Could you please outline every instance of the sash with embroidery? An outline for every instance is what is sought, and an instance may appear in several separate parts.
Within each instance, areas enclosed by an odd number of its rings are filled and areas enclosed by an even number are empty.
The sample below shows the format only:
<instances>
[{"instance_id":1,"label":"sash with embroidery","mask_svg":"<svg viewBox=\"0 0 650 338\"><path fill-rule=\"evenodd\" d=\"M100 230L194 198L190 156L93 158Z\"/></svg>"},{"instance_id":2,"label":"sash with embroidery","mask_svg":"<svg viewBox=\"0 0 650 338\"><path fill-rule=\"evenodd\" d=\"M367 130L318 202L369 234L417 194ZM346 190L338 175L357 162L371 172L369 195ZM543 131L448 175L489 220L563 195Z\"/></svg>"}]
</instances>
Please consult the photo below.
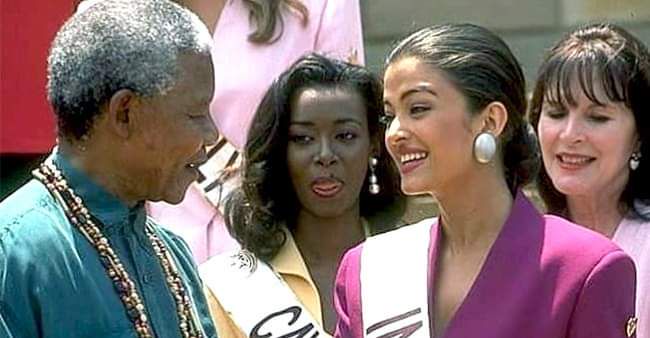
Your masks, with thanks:
<instances>
[{"instance_id":1,"label":"sash with embroidery","mask_svg":"<svg viewBox=\"0 0 650 338\"><path fill-rule=\"evenodd\" d=\"M368 238L363 245L361 256L360 273L362 312L364 336L371 338L407 337L418 338L430 338L428 307L428 287L427 283L428 269L428 255L430 243L430 233L432 225L438 222L436 218L430 218L394 231Z\"/></svg>"},{"instance_id":2,"label":"sash with embroidery","mask_svg":"<svg viewBox=\"0 0 650 338\"><path fill-rule=\"evenodd\" d=\"M329 337L298 299L291 289L269 265L259 260L251 253L243 249L237 252L219 255L212 258L202 265L199 270L203 280L217 298L224 309L246 336L253 338L300 337L312 338L319 337Z\"/></svg>"}]
</instances>

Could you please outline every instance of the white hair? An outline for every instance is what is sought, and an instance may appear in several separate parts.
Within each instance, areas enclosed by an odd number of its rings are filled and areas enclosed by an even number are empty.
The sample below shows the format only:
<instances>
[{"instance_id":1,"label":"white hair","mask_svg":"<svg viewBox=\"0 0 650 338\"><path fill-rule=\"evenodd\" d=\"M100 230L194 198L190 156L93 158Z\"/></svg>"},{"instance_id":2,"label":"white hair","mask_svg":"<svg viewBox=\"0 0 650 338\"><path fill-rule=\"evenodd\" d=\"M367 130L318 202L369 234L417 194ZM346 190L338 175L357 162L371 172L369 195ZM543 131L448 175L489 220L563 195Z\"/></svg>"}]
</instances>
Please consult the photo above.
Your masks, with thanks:
<instances>
[{"instance_id":1,"label":"white hair","mask_svg":"<svg viewBox=\"0 0 650 338\"><path fill-rule=\"evenodd\" d=\"M179 75L177 71L178 56L183 53L210 54L211 37L206 27L196 15L179 5L167 0L109 0L90 2L70 18L58 32L52 44L48 61L48 98L57 116L60 134L77 138L87 134L102 104L120 89L129 89L144 97L162 94L173 87Z\"/></svg>"}]
</instances>

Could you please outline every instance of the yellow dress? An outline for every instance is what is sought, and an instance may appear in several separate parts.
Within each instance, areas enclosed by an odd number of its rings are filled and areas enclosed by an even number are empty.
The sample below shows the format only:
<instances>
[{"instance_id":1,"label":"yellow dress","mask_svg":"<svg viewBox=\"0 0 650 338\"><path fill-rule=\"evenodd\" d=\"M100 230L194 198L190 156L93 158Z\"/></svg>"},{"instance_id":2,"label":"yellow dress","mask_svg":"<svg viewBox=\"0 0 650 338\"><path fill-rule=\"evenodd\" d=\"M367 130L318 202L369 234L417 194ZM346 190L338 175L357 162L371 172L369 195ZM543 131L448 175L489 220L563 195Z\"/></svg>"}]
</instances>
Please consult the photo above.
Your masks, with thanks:
<instances>
[{"instance_id":1,"label":"yellow dress","mask_svg":"<svg viewBox=\"0 0 650 338\"><path fill-rule=\"evenodd\" d=\"M291 234L287 231L287 240L276 256L271 260L270 264L275 271L281 276L294 293L305 308L320 325L322 328L323 324L320 297L318 291L310 275L306 265ZM240 329L230 316L223 308L214 294L207 286L205 291L213 321L217 329L219 338L247 338L246 334ZM213 273L220 273L216 271Z\"/></svg>"}]
</instances>

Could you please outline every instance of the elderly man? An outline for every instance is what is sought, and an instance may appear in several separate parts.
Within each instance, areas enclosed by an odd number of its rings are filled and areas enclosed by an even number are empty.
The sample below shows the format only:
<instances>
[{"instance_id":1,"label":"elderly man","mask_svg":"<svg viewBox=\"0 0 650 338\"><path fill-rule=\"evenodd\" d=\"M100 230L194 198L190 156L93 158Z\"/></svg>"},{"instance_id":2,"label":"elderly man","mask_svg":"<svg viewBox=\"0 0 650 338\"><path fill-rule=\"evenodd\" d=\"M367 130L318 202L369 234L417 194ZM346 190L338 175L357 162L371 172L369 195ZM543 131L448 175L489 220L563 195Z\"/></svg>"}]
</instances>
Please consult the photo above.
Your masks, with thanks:
<instances>
[{"instance_id":1,"label":"elderly man","mask_svg":"<svg viewBox=\"0 0 650 338\"><path fill-rule=\"evenodd\" d=\"M34 173L35 178L0 204L0 337L216 337L190 251L182 240L147 219L143 205L145 200L180 202L189 184L198 177L197 167L206 160L206 146L214 142L217 135L208 110L213 90L213 71L209 52L211 39L206 28L193 13L167 0L112 0L99 2L69 19L56 35L48 61L48 98L56 115L58 126L58 147Z\"/></svg>"}]
</instances>

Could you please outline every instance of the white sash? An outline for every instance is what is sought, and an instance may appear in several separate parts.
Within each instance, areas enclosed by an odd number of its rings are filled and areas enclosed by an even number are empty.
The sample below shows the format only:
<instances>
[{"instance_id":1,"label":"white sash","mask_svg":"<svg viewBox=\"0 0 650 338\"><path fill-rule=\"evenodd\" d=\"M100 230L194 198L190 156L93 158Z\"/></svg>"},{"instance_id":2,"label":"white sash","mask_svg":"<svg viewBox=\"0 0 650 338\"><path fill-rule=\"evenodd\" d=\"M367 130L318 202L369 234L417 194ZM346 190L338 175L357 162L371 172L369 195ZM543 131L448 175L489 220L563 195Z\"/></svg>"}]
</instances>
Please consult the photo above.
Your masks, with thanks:
<instances>
[{"instance_id":1,"label":"white sash","mask_svg":"<svg viewBox=\"0 0 650 338\"><path fill-rule=\"evenodd\" d=\"M430 241L430 233L432 225L437 223L437 218L430 218L394 231L369 238L364 242L361 257L360 274L363 327L365 337L395 337L430 338L428 307L428 287L427 283L428 269L428 256Z\"/></svg>"},{"instance_id":2,"label":"white sash","mask_svg":"<svg viewBox=\"0 0 650 338\"><path fill-rule=\"evenodd\" d=\"M291 289L269 265L257 259L254 255L247 251L243 250L237 252L224 254L213 257L199 267L199 271L203 280L215 295L224 309L246 336L251 338L296 337L312 338L317 337L329 337L298 299Z\"/></svg>"}]
</instances>

